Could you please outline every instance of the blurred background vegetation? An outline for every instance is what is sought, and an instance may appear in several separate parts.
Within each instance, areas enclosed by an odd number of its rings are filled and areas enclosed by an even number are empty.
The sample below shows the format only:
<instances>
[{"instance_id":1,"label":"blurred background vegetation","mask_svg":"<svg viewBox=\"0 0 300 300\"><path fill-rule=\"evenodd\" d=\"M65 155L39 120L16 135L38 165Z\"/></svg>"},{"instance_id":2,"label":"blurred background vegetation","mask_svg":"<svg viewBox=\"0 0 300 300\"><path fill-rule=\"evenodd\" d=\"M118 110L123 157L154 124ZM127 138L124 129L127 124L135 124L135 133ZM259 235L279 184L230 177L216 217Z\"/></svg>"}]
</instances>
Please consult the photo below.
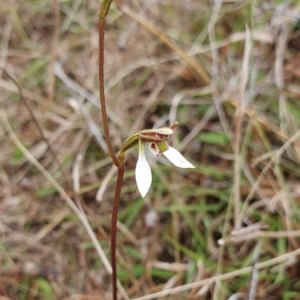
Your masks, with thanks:
<instances>
[{"instance_id":1,"label":"blurred background vegetation","mask_svg":"<svg viewBox=\"0 0 300 300\"><path fill-rule=\"evenodd\" d=\"M169 142L197 167L190 170L180 170L163 159L148 158L152 166L153 184L146 198L142 200L135 184L134 171L137 159L137 149L131 150L127 157L118 228L118 278L130 299L299 299L300 287L299 239L300 233L300 163L300 86L300 7L298 1L257 1L223 0L207 1L197 0L131 1L123 0L112 4L107 20L105 69L107 102L111 133L116 153L130 133L146 128L170 126L178 119L180 126ZM53 178L85 215L105 254L109 257L110 220L116 176L103 139L98 96L98 47L97 14L99 1L65 0L41 1L9 0L1 3L0 18L0 89L1 93L0 160L0 299L111 299L111 278L81 222L53 184ZM150 295L168 288L166 295ZM47 179L43 168L51 175ZM185 286L198 281L194 286Z\"/></svg>"}]
</instances>

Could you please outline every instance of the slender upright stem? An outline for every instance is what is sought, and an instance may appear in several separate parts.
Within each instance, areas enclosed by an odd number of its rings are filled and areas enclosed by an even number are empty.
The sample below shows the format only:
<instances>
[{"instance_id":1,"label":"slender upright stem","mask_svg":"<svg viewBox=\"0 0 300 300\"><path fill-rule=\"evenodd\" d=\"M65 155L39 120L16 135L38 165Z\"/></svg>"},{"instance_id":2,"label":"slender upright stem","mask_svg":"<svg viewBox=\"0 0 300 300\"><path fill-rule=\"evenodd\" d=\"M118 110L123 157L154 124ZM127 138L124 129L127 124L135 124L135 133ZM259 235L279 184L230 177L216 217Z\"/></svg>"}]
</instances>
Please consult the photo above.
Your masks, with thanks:
<instances>
[{"instance_id":1,"label":"slender upright stem","mask_svg":"<svg viewBox=\"0 0 300 300\"><path fill-rule=\"evenodd\" d=\"M100 101L101 111L103 126L104 133L109 153L115 166L119 167L119 162L115 154L113 149L109 132L108 121L108 119L106 109L105 93L104 80L104 45L105 23L105 16L103 17L100 11L99 16L99 72L99 81Z\"/></svg>"},{"instance_id":2,"label":"slender upright stem","mask_svg":"<svg viewBox=\"0 0 300 300\"><path fill-rule=\"evenodd\" d=\"M109 10L110 5L113 0L102 0L99 11L99 80L100 102L102 118L103 126L104 133L109 153L115 166L118 168L118 173L117 180L115 188L115 195L112 213L111 226L111 254L112 274L113 296L113 300L117 300L117 278L116 255L116 248L117 226L117 218L124 173L124 153L121 153L117 158L115 154L113 149L109 132L107 112L106 109L105 93L104 80L104 46L105 24L105 18Z\"/></svg>"},{"instance_id":3,"label":"slender upright stem","mask_svg":"<svg viewBox=\"0 0 300 300\"><path fill-rule=\"evenodd\" d=\"M115 195L112 214L111 225L111 255L112 273L113 295L113 300L117 300L117 277L116 256L116 247L117 225L117 220L120 197L123 180L124 170L124 165L121 165L118 169L117 181L116 184Z\"/></svg>"}]
</instances>

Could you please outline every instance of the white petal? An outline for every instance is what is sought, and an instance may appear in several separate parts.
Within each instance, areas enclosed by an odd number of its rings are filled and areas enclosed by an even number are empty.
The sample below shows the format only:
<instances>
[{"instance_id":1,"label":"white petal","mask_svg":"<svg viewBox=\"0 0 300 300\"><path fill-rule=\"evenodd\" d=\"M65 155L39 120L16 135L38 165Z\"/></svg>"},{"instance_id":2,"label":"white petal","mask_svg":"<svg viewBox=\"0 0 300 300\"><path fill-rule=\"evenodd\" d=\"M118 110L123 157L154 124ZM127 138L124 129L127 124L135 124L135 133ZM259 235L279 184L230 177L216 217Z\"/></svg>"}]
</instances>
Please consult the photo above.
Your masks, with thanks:
<instances>
[{"instance_id":1,"label":"white petal","mask_svg":"<svg viewBox=\"0 0 300 300\"><path fill-rule=\"evenodd\" d=\"M176 166L182 168L196 168L182 156L180 152L179 152L175 149L171 147L169 147L169 149L163 153L168 159L169 160Z\"/></svg>"},{"instance_id":2,"label":"white petal","mask_svg":"<svg viewBox=\"0 0 300 300\"><path fill-rule=\"evenodd\" d=\"M152 176L150 167L146 159L144 149L144 145L140 140L139 145L139 156L136 167L136 171L135 173L137 185L142 197L145 197L151 185L152 180Z\"/></svg>"}]
</instances>

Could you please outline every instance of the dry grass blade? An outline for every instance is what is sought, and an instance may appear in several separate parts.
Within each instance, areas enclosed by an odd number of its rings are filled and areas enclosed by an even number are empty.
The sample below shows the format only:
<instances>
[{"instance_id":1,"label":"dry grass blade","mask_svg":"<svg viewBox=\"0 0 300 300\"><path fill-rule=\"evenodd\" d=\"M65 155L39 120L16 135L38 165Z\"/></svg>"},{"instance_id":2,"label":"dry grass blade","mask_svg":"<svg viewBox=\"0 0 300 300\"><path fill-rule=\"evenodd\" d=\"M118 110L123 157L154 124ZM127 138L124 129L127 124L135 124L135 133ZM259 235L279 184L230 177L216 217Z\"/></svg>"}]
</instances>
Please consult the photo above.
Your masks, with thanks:
<instances>
[{"instance_id":1,"label":"dry grass blade","mask_svg":"<svg viewBox=\"0 0 300 300\"><path fill-rule=\"evenodd\" d=\"M57 226L68 216L70 215L70 211L69 210L66 210L62 211L57 215L55 217L49 224L44 227L37 233L35 238L38 241L42 239L49 233Z\"/></svg>"},{"instance_id":2,"label":"dry grass blade","mask_svg":"<svg viewBox=\"0 0 300 300\"><path fill-rule=\"evenodd\" d=\"M253 254L252 262L253 268L249 285L249 289L247 297L247 300L255 300L256 295L257 291L257 287L259 279L259 276L258 271L256 267L257 262L258 262L261 249L261 243L259 240L255 247Z\"/></svg>"},{"instance_id":3,"label":"dry grass blade","mask_svg":"<svg viewBox=\"0 0 300 300\"><path fill-rule=\"evenodd\" d=\"M44 113L48 109L51 104L52 103L55 91L55 75L54 70L55 62L57 59L57 48L59 37L60 16L59 5L58 0L52 0L53 9L54 13L54 22L53 26L54 28L53 33L53 37L51 43L51 47L50 62L48 67L49 69L49 77L48 90L47 101L44 105L43 109Z\"/></svg>"},{"instance_id":4,"label":"dry grass blade","mask_svg":"<svg viewBox=\"0 0 300 300\"><path fill-rule=\"evenodd\" d=\"M196 287L200 287L220 280L225 280L240 276L247 273L251 273L254 267L247 267L232 272L219 275L210 278L187 284L174 288L155 293L145 296L132 299L133 300L150 300L182 292ZM257 264L255 269L260 270L278 264L283 263L287 260L291 259L291 257L295 257L300 255L300 249L290 252L269 260Z\"/></svg>"},{"instance_id":5,"label":"dry grass blade","mask_svg":"<svg viewBox=\"0 0 300 300\"><path fill-rule=\"evenodd\" d=\"M226 243L236 243L243 242L248 240L264 238L277 239L281 238L296 237L300 237L300 230L284 231L274 231L276 232L267 231L253 230L252 232L246 233L243 230L240 234L236 234L231 236L224 239L221 239L217 242L221 245L223 245Z\"/></svg>"},{"instance_id":6,"label":"dry grass blade","mask_svg":"<svg viewBox=\"0 0 300 300\"><path fill-rule=\"evenodd\" d=\"M230 135L229 125L226 119L224 110L222 106L222 101L215 83L219 77L219 72L220 68L219 63L219 58L218 51L213 46L215 43L215 28L220 12L222 5L222 1L218 0L216 1L212 1L213 7L212 13L210 19L208 23L208 33L211 50L212 62L211 70L212 76L215 80L211 82L211 90L218 115L224 131Z\"/></svg>"},{"instance_id":7,"label":"dry grass blade","mask_svg":"<svg viewBox=\"0 0 300 300\"><path fill-rule=\"evenodd\" d=\"M73 190L77 193L81 192L80 191L80 167L83 159L83 155L80 153L78 154L77 154L73 167L72 177L73 183Z\"/></svg>"},{"instance_id":8,"label":"dry grass blade","mask_svg":"<svg viewBox=\"0 0 300 300\"><path fill-rule=\"evenodd\" d=\"M56 76L60 78L65 84L75 92L89 101L94 105L99 108L100 108L99 103L99 99L95 96L79 85L66 75L63 69L61 64L57 61L55 64L55 69L54 69ZM118 123L118 119L116 115L108 109L108 115L110 118L114 123Z\"/></svg>"},{"instance_id":9,"label":"dry grass blade","mask_svg":"<svg viewBox=\"0 0 300 300\"><path fill-rule=\"evenodd\" d=\"M235 118L235 136L234 151L235 155L234 172L234 220L236 229L241 226L240 212L241 194L240 190L241 182L241 173L242 159L240 151L241 147L243 133L242 131L245 113L245 108L248 104L249 100L245 94L246 87L248 82L249 75L250 53L251 46L250 33L248 26L246 29L246 37L247 35L245 46L243 64L241 72L241 78L239 94L239 103L237 107Z\"/></svg>"},{"instance_id":10,"label":"dry grass blade","mask_svg":"<svg viewBox=\"0 0 300 300\"><path fill-rule=\"evenodd\" d=\"M190 68L194 70L199 78L204 84L208 84L210 83L210 79L206 72L199 64L195 59L187 55L188 54L177 45L172 42L169 38L151 24L144 19L143 19L133 11L127 6L125 5L121 5L121 11L127 15L132 18L144 27L150 32L156 36L160 39L174 51L188 64Z\"/></svg>"},{"instance_id":11,"label":"dry grass blade","mask_svg":"<svg viewBox=\"0 0 300 300\"><path fill-rule=\"evenodd\" d=\"M134 149L126 155L124 179L117 222L117 275L127 294L119 292L119 299L239 299L243 297L267 299L274 297L285 299L299 299L300 258L299 254L300 152L300 63L299 6L296 1L172 1L132 1L113 1L106 18L105 39L105 87L113 149L117 153L124 140L138 129L164 127L177 121L181 125L167 142L197 167L191 170L178 169L162 157L155 157L146 151L152 174L151 190L144 201L138 192L135 177L138 149ZM12 299L112 299L111 269L106 257L110 254L111 218L114 187L117 178L106 151L99 108L98 85L98 34L97 30L99 1L34 1L6 1L0 12L0 90L1 94L0 127L0 179L1 245L0 296ZM20 98L20 91L7 74L17 80L31 113ZM252 269L253 255L260 258ZM42 110L52 98L46 112ZM258 242L260 246L256 253L255 246Z\"/></svg>"},{"instance_id":12,"label":"dry grass blade","mask_svg":"<svg viewBox=\"0 0 300 300\"><path fill-rule=\"evenodd\" d=\"M48 171L44 169L42 165L38 162L24 146L20 141L13 131L9 123L5 110L1 110L0 115L3 123L11 139L25 156L43 175L59 193L66 202L74 212L82 223L92 241L95 248L107 271L110 273L112 272L111 266L91 227L83 211L80 211L71 199L64 190L51 175ZM125 291L118 281L118 287L122 295L125 299L129 299Z\"/></svg>"},{"instance_id":13,"label":"dry grass blade","mask_svg":"<svg viewBox=\"0 0 300 300\"><path fill-rule=\"evenodd\" d=\"M2 77L3 69L4 71L5 64L7 57L8 53L8 49L10 34L11 34L12 24L10 19L8 19L5 23L5 25L3 29L3 34L2 41L1 45L2 45L1 49L0 64L0 78Z\"/></svg>"},{"instance_id":14,"label":"dry grass blade","mask_svg":"<svg viewBox=\"0 0 300 300\"><path fill-rule=\"evenodd\" d=\"M112 166L106 175L101 182L101 184L98 190L96 195L96 199L97 201L101 201L103 200L103 196L109 184L111 179L115 174L117 170L118 169L114 166Z\"/></svg>"}]
</instances>

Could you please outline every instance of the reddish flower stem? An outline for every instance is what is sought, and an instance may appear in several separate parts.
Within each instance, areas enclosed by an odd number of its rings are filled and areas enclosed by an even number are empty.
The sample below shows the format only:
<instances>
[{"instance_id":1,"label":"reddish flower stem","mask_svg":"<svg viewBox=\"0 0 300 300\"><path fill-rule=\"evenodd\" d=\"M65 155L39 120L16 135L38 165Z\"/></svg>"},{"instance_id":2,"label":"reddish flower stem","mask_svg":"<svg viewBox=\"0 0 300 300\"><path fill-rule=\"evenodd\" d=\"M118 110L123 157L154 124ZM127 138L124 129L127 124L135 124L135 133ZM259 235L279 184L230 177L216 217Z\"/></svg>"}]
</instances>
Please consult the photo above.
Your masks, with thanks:
<instances>
[{"instance_id":1,"label":"reddish flower stem","mask_svg":"<svg viewBox=\"0 0 300 300\"><path fill-rule=\"evenodd\" d=\"M113 296L113 300L117 300L117 275L116 252L117 222L119 204L123 180L124 172L124 153L117 157L115 154L113 149L109 131L108 120L106 108L105 92L104 77L104 48L105 26L105 18L109 10L110 5L113 0L103 0L100 5L99 14L99 28L98 26L99 34L99 82L100 102L103 127L104 134L106 141L109 153L115 166L118 168L118 173L117 180L115 188L115 194L112 213L111 226L111 254L112 276Z\"/></svg>"},{"instance_id":2,"label":"reddish flower stem","mask_svg":"<svg viewBox=\"0 0 300 300\"><path fill-rule=\"evenodd\" d=\"M119 204L123 180L124 172L124 166L120 166L118 169L117 181L116 184L115 195L112 214L111 225L111 254L112 274L113 296L113 300L117 300L117 277L116 256L116 248L117 226L117 221Z\"/></svg>"},{"instance_id":3,"label":"reddish flower stem","mask_svg":"<svg viewBox=\"0 0 300 300\"><path fill-rule=\"evenodd\" d=\"M105 18L102 18L100 14L99 21L99 71L98 69L99 75L99 82L100 102L102 119L104 134L108 149L110 155L115 166L119 167L119 162L115 154L113 149L109 132L108 121L108 119L106 109L105 91L104 78L104 46L105 24Z\"/></svg>"}]
</instances>

